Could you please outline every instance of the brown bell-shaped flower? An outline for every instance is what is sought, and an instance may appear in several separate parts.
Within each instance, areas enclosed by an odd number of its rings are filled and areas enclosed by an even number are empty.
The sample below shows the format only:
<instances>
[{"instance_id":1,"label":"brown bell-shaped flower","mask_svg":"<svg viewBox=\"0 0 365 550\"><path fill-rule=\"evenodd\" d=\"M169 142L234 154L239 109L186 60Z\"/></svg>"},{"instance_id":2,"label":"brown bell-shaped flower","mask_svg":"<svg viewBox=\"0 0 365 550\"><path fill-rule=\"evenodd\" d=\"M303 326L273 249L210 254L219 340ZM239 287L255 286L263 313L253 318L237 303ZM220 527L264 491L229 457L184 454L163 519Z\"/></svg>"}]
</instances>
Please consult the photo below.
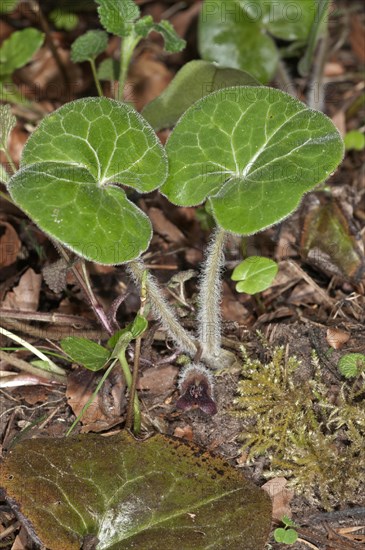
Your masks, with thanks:
<instances>
[{"instance_id":1,"label":"brown bell-shaped flower","mask_svg":"<svg viewBox=\"0 0 365 550\"><path fill-rule=\"evenodd\" d=\"M213 377L210 371L201 363L191 363L181 373L179 381L179 389L181 395L176 404L176 407L182 410L186 411L194 409L199 409L209 415L214 415L217 411L217 407L214 400L213 389Z\"/></svg>"}]
</instances>

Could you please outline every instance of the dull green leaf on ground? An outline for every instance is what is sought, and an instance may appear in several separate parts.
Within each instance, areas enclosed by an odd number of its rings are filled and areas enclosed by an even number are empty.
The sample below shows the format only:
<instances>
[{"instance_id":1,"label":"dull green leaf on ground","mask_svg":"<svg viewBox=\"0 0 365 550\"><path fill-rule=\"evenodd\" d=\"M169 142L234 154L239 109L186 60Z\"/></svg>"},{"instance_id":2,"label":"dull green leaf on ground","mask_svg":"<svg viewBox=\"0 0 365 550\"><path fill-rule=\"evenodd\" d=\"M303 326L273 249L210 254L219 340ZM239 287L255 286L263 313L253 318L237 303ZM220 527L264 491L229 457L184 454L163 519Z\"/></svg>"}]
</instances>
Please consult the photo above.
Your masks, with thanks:
<instances>
[{"instance_id":1,"label":"dull green leaf on ground","mask_svg":"<svg viewBox=\"0 0 365 550\"><path fill-rule=\"evenodd\" d=\"M113 436L105 437L96 435L78 436L71 439L37 439L25 441L18 445L3 464L2 480L8 497L18 505L22 514L30 521L42 543L53 550L78 550L86 537L94 536L99 540L96 549L128 550L134 548L141 550L161 550L161 540L165 549L203 550L208 549L223 550L263 550L269 533L271 520L271 504L268 496L220 458L215 457L194 445L157 435L143 442L137 441L125 431Z\"/></svg>"},{"instance_id":2,"label":"dull green leaf on ground","mask_svg":"<svg viewBox=\"0 0 365 550\"><path fill-rule=\"evenodd\" d=\"M245 85L259 85L258 81L248 73L236 69L224 68L220 68L216 64L201 60L193 60L183 66L169 85L161 95L146 105L142 113L144 117L156 131L174 126L180 117L195 101L216 90L232 86Z\"/></svg>"}]
</instances>

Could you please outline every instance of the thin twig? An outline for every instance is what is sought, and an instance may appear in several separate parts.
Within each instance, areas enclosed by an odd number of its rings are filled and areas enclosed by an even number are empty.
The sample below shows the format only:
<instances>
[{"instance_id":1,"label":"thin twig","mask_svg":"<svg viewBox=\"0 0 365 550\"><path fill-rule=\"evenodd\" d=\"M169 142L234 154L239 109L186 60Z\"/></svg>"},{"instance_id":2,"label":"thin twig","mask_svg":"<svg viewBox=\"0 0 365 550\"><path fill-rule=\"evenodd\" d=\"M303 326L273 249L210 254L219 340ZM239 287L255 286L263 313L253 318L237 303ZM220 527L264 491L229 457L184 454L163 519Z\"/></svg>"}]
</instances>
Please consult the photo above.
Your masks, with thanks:
<instances>
[{"instance_id":1,"label":"thin twig","mask_svg":"<svg viewBox=\"0 0 365 550\"><path fill-rule=\"evenodd\" d=\"M36 367L21 359L17 358L14 354L10 354L1 350L0 351L0 359L17 368L38 377L40 379L42 379L56 383L65 384L66 380L66 376L64 375L49 372Z\"/></svg>"}]
</instances>

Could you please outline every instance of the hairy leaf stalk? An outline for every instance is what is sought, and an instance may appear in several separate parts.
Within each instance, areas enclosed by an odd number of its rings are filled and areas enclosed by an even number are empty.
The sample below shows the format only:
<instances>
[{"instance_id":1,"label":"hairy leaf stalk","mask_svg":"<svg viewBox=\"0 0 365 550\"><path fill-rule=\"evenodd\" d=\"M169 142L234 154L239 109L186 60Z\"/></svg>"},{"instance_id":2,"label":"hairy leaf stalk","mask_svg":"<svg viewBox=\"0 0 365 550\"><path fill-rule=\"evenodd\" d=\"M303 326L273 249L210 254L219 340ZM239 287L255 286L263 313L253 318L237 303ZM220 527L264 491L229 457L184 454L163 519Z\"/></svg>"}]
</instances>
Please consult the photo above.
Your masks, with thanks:
<instances>
[{"instance_id":1,"label":"hairy leaf stalk","mask_svg":"<svg viewBox=\"0 0 365 550\"><path fill-rule=\"evenodd\" d=\"M154 277L147 271L146 284L148 299L150 304L153 317L157 320L161 321L163 327L179 348L190 355L194 357L197 351L197 346L193 339L185 329L181 325L175 313L163 295L162 291ZM136 260L131 262L126 266L129 273L136 284L141 285L143 274L146 269L142 260Z\"/></svg>"},{"instance_id":2,"label":"hairy leaf stalk","mask_svg":"<svg viewBox=\"0 0 365 550\"><path fill-rule=\"evenodd\" d=\"M221 298L221 276L224 265L224 253L223 249L226 236L226 231L220 228L216 228L214 232L210 243L207 252L200 281L198 318L199 326L199 341L203 351L202 357L209 361L209 358L216 359L219 357L221 350L221 312L220 308Z\"/></svg>"}]
</instances>

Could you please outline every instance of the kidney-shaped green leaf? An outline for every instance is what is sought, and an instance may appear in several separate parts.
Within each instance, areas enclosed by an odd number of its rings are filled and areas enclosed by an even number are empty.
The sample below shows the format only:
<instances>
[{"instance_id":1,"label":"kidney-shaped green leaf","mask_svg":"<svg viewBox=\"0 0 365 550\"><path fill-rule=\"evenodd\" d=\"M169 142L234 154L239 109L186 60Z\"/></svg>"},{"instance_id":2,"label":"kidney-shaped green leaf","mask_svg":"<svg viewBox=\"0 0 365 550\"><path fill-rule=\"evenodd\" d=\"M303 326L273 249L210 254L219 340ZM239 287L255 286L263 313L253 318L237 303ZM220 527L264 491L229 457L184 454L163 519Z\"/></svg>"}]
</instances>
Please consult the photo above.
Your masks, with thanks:
<instances>
[{"instance_id":1,"label":"kidney-shaped green leaf","mask_svg":"<svg viewBox=\"0 0 365 550\"><path fill-rule=\"evenodd\" d=\"M84 541L95 536L96 550L126 550L134 548L141 550L154 550L178 548L186 550L236 550L241 547L247 550L263 550L270 529L271 506L269 497L220 458L212 456L198 447L157 435L145 441L137 441L130 435L124 432L108 437L94 435L80 436L69 439L32 439L19 444L3 464L2 478L8 497L15 501L30 522L42 543L53 550L78 550Z\"/></svg>"},{"instance_id":2,"label":"kidney-shaped green leaf","mask_svg":"<svg viewBox=\"0 0 365 550\"><path fill-rule=\"evenodd\" d=\"M9 184L9 191L15 202L48 234L61 242L81 256L105 264L118 264L138 257L148 246L151 235L151 224L143 212L127 199L125 192L118 184L134 188L143 193L153 190L165 181L167 168L164 150L150 126L132 107L106 98L89 98L75 101L67 104L45 119L29 139L23 151L21 162L22 169L14 175Z\"/></svg>"},{"instance_id":3,"label":"kidney-shaped green leaf","mask_svg":"<svg viewBox=\"0 0 365 550\"><path fill-rule=\"evenodd\" d=\"M228 67L247 71L265 85L274 75L279 57L278 51L272 38L262 32L261 17L255 18L243 9L238 0L205 0L203 4L199 24L199 50L203 59L216 62L222 67Z\"/></svg>"},{"instance_id":4,"label":"kidney-shaped green leaf","mask_svg":"<svg viewBox=\"0 0 365 550\"><path fill-rule=\"evenodd\" d=\"M234 270L231 277L232 281L238 281L235 289L239 292L244 292L248 294L255 294L267 289L270 286L278 271L278 266L276 262L268 258L256 256L251 256L242 261Z\"/></svg>"},{"instance_id":5,"label":"kidney-shaped green leaf","mask_svg":"<svg viewBox=\"0 0 365 550\"><path fill-rule=\"evenodd\" d=\"M276 89L252 86L228 88L217 91L198 101L182 116L168 140L169 177L161 189L171 202L179 205L190 206L201 204L208 198L216 221L223 228L238 234L251 234L277 223L296 209L304 193L326 179L337 167L343 156L343 143L339 133L330 119L323 114L307 108L303 103Z\"/></svg>"},{"instance_id":6,"label":"kidney-shaped green leaf","mask_svg":"<svg viewBox=\"0 0 365 550\"><path fill-rule=\"evenodd\" d=\"M240 5L246 12L252 21L260 21L261 26L265 28L275 37L285 40L305 40L308 36L311 26L315 19L318 3L314 0L297 1L289 0L275 0L273 3L266 0L239 0Z\"/></svg>"},{"instance_id":7,"label":"kidney-shaped green leaf","mask_svg":"<svg viewBox=\"0 0 365 550\"><path fill-rule=\"evenodd\" d=\"M91 60L93 60L106 49L108 41L108 36L106 32L101 30L90 30L76 39L71 46L71 60L76 63Z\"/></svg>"}]
</instances>

